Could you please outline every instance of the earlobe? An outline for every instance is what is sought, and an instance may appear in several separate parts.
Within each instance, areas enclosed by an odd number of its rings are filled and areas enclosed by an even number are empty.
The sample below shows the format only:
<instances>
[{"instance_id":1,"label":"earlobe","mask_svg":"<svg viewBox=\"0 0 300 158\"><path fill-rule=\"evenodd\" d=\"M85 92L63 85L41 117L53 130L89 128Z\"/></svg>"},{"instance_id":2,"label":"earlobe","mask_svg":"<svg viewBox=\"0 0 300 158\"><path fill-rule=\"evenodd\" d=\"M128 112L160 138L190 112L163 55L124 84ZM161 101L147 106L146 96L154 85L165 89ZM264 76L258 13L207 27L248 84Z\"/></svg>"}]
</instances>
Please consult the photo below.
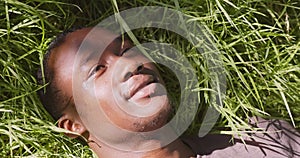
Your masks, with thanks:
<instances>
[{"instance_id":1,"label":"earlobe","mask_svg":"<svg viewBox=\"0 0 300 158\"><path fill-rule=\"evenodd\" d=\"M63 115L60 119L59 117L58 123L58 127L65 129L71 132L70 133L66 133L64 134L71 138L76 138L81 135L83 135L86 131L86 129L81 122L68 116L69 115Z\"/></svg>"}]
</instances>

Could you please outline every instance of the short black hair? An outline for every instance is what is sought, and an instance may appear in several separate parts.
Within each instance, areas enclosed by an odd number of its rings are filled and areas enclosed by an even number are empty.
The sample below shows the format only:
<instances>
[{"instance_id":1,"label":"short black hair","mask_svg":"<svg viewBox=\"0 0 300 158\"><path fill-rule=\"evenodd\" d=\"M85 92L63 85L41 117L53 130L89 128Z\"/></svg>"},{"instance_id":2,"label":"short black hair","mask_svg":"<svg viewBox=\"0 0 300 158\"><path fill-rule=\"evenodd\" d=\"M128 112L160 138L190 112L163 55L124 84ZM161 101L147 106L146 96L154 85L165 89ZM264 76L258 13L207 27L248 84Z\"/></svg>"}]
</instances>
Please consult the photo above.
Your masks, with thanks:
<instances>
[{"instance_id":1,"label":"short black hair","mask_svg":"<svg viewBox=\"0 0 300 158\"><path fill-rule=\"evenodd\" d=\"M67 96L57 85L55 82L55 77L54 70L50 69L48 64L50 57L53 52L53 49L58 47L62 45L65 41L67 35L78 30L82 29L84 27L72 27L72 28L62 32L62 33L55 37L54 39L49 45L44 56L43 63L37 72L37 81L39 85L41 85L45 86L44 88L40 89L37 93L41 102L44 107L53 118L56 122L62 115L62 113L70 104L74 104L73 99L71 96ZM43 68L43 73L42 71Z\"/></svg>"}]
</instances>

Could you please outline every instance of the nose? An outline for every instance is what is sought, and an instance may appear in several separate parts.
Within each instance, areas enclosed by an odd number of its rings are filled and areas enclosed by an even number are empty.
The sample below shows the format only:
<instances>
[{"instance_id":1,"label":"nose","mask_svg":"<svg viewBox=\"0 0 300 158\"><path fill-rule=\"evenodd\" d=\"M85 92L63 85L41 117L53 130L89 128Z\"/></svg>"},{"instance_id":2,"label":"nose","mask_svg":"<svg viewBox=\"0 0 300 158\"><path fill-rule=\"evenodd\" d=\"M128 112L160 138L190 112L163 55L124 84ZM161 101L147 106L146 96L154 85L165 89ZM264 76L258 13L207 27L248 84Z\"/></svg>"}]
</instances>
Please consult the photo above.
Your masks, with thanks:
<instances>
[{"instance_id":1,"label":"nose","mask_svg":"<svg viewBox=\"0 0 300 158\"><path fill-rule=\"evenodd\" d=\"M128 79L134 75L139 74L144 70L144 66L142 63L138 65L136 69L134 69L131 73L130 71L126 73L124 77L124 81L128 80Z\"/></svg>"},{"instance_id":2,"label":"nose","mask_svg":"<svg viewBox=\"0 0 300 158\"><path fill-rule=\"evenodd\" d=\"M134 72L135 73L142 73L140 72L144 69L144 65L142 64L140 64Z\"/></svg>"}]
</instances>

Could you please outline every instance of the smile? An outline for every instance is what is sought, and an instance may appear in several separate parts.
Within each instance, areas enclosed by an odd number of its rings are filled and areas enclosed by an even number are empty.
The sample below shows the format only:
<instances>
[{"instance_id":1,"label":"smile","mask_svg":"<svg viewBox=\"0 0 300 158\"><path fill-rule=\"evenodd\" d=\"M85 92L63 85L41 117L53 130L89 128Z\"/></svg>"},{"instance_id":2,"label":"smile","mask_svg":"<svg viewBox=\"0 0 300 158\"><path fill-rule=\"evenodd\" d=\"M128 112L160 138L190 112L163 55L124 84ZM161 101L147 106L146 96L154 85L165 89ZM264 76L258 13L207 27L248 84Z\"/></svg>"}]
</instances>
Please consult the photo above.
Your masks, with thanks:
<instances>
[{"instance_id":1,"label":"smile","mask_svg":"<svg viewBox=\"0 0 300 158\"><path fill-rule=\"evenodd\" d=\"M126 89L125 97L127 100L130 99L135 99L149 97L151 93L154 93L155 89L155 83L158 83L158 79L155 76L147 74L137 74L139 75L135 75L129 78L127 82L128 85L128 89Z\"/></svg>"}]
</instances>

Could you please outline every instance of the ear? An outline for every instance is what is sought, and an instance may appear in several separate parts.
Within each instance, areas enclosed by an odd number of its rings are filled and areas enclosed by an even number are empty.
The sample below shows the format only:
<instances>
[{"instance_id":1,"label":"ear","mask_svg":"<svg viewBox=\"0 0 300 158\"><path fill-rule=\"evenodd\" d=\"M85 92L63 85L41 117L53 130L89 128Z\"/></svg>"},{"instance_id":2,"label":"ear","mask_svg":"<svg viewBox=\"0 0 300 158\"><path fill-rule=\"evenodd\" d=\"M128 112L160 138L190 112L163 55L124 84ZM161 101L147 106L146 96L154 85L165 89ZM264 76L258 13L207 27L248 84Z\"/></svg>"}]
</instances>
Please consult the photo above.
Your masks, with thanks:
<instances>
[{"instance_id":1,"label":"ear","mask_svg":"<svg viewBox=\"0 0 300 158\"><path fill-rule=\"evenodd\" d=\"M60 119L59 117L58 123L58 127L63 128L71 132L70 133L66 133L64 134L71 138L76 138L80 135L83 135L86 131L86 129L82 122L75 117L69 114L64 114ZM77 133L78 134L73 134L73 133Z\"/></svg>"}]
</instances>

